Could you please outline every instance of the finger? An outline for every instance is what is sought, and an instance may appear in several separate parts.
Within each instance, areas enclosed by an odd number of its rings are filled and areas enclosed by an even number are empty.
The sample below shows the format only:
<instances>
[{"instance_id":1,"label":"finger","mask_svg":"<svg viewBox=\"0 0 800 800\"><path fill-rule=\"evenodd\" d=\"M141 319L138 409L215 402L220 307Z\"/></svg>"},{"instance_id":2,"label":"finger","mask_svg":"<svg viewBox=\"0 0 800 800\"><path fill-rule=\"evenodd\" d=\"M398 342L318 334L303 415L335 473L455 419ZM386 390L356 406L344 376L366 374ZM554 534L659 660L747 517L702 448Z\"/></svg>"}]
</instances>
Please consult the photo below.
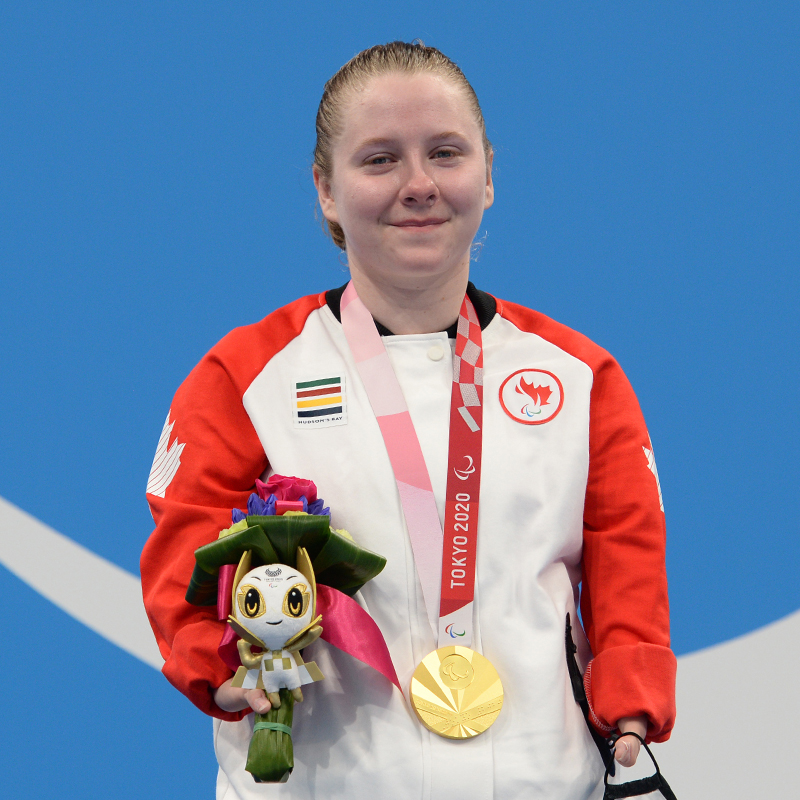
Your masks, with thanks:
<instances>
[{"instance_id":1,"label":"finger","mask_svg":"<svg viewBox=\"0 0 800 800\"><path fill-rule=\"evenodd\" d=\"M266 714L272 707L264 692L258 689L255 689L248 692L245 696L248 703L252 710L260 714Z\"/></svg>"},{"instance_id":2,"label":"finger","mask_svg":"<svg viewBox=\"0 0 800 800\"><path fill-rule=\"evenodd\" d=\"M214 691L214 699L216 703L222 710L232 712L247 708L248 704L246 699L244 690L238 688L234 688L230 685L231 681L229 679Z\"/></svg>"},{"instance_id":3,"label":"finger","mask_svg":"<svg viewBox=\"0 0 800 800\"><path fill-rule=\"evenodd\" d=\"M615 749L615 759L619 762L621 766L626 767L630 766L631 752L631 747L625 739L621 739L616 742Z\"/></svg>"},{"instance_id":4,"label":"finger","mask_svg":"<svg viewBox=\"0 0 800 800\"><path fill-rule=\"evenodd\" d=\"M631 737L626 737L618 740L615 746L615 759L624 767L632 767L636 762L640 747L640 743Z\"/></svg>"},{"instance_id":5,"label":"finger","mask_svg":"<svg viewBox=\"0 0 800 800\"><path fill-rule=\"evenodd\" d=\"M614 750L614 754L615 760L626 767L629 754L629 745L623 740L619 740L615 743Z\"/></svg>"},{"instance_id":6,"label":"finger","mask_svg":"<svg viewBox=\"0 0 800 800\"><path fill-rule=\"evenodd\" d=\"M640 749L640 741L633 739L629 741L629 757L627 766L632 767L636 763Z\"/></svg>"}]
</instances>

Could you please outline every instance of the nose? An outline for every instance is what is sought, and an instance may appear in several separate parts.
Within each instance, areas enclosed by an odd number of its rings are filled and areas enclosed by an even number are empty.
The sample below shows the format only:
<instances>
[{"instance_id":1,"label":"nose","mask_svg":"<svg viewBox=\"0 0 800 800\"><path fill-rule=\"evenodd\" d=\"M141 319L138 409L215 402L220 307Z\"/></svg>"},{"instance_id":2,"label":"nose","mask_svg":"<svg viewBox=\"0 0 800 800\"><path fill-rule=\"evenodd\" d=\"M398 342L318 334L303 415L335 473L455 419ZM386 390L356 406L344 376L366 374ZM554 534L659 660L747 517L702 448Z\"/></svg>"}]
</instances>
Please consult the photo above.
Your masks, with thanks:
<instances>
[{"instance_id":1,"label":"nose","mask_svg":"<svg viewBox=\"0 0 800 800\"><path fill-rule=\"evenodd\" d=\"M411 205L419 204L424 205L433 205L439 195L438 186L426 169L424 164L415 161L408 164L408 171L401 192L404 204Z\"/></svg>"}]
</instances>

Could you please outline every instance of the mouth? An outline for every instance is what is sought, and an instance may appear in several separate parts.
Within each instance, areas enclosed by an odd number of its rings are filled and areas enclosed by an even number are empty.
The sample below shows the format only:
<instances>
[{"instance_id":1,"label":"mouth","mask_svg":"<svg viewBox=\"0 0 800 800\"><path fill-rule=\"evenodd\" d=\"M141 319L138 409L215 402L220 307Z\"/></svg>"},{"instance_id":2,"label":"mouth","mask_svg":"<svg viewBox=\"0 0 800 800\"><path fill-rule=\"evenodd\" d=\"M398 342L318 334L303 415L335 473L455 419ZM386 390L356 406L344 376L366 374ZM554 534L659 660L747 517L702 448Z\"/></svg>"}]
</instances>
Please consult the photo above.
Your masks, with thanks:
<instances>
[{"instance_id":1,"label":"mouth","mask_svg":"<svg viewBox=\"0 0 800 800\"><path fill-rule=\"evenodd\" d=\"M277 622L270 622L265 620L266 624L274 626L282 624L282 620L281 620Z\"/></svg>"},{"instance_id":2,"label":"mouth","mask_svg":"<svg viewBox=\"0 0 800 800\"><path fill-rule=\"evenodd\" d=\"M394 223L390 223L395 227L417 229L430 229L442 224L448 220L440 218L428 218L426 219L412 219Z\"/></svg>"}]
</instances>

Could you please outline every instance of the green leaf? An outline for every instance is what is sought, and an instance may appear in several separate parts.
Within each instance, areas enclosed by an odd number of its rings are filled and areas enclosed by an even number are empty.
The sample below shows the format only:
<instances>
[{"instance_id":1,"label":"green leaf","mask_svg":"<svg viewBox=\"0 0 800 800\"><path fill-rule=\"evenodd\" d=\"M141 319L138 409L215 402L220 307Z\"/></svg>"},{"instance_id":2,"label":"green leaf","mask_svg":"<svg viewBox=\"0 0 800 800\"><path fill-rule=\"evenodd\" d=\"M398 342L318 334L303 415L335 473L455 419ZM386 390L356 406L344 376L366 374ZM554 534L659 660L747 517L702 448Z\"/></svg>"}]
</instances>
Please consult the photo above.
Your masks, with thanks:
<instances>
[{"instance_id":1,"label":"green leaf","mask_svg":"<svg viewBox=\"0 0 800 800\"><path fill-rule=\"evenodd\" d=\"M203 606L211 606L216 605L217 601L218 585L218 573L211 574L196 563L193 570L189 585L185 597L186 601L194 605Z\"/></svg>"},{"instance_id":2,"label":"green leaf","mask_svg":"<svg viewBox=\"0 0 800 800\"><path fill-rule=\"evenodd\" d=\"M324 545L330 534L329 517L320 515L300 515L258 516L247 516L248 524L261 527L278 555L278 562L295 566L297 548L301 546L307 550L312 561L316 555Z\"/></svg>"},{"instance_id":3,"label":"green leaf","mask_svg":"<svg viewBox=\"0 0 800 800\"><path fill-rule=\"evenodd\" d=\"M258 525L252 525L246 529L213 541L199 548L195 552L196 563L208 573L218 573L219 567L225 564L237 564L245 550L253 550L253 567L262 564L279 563L281 560L264 532L263 528Z\"/></svg>"},{"instance_id":4,"label":"green leaf","mask_svg":"<svg viewBox=\"0 0 800 800\"><path fill-rule=\"evenodd\" d=\"M312 562L317 582L330 586L351 595L382 571L386 563L386 558L361 547L352 540L346 538L331 530L328 540L317 556Z\"/></svg>"},{"instance_id":5,"label":"green leaf","mask_svg":"<svg viewBox=\"0 0 800 800\"><path fill-rule=\"evenodd\" d=\"M291 735L275 730L259 730L254 732L251 738L245 769L252 774L256 782L280 783L287 780L293 769L293 745ZM255 723L262 721L281 723L291 728L293 720L293 712L294 698L288 689L280 689L281 706L277 709L273 708L265 715L255 713Z\"/></svg>"},{"instance_id":6,"label":"green leaf","mask_svg":"<svg viewBox=\"0 0 800 800\"><path fill-rule=\"evenodd\" d=\"M354 541L331 530L329 517L320 515L296 515L262 516L247 516L248 527L241 531L227 535L195 550L196 563L186 595L186 600L196 605L215 605L217 598L218 569L225 564L237 564L245 551L252 551L252 567L279 563L295 566L298 546L307 550L318 582L352 595L385 567L386 559L360 546Z\"/></svg>"}]
</instances>

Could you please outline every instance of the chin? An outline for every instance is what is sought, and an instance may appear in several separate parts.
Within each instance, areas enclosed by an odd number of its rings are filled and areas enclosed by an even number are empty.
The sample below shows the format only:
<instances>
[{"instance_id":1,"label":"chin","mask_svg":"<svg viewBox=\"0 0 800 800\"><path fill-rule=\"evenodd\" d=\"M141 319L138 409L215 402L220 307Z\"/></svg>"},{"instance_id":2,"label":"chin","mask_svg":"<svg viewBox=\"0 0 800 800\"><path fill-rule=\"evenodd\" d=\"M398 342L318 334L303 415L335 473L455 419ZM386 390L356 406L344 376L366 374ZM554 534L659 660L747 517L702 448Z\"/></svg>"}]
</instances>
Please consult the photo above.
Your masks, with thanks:
<instances>
[{"instance_id":1,"label":"chin","mask_svg":"<svg viewBox=\"0 0 800 800\"><path fill-rule=\"evenodd\" d=\"M456 272L469 262L468 253L455 257L452 250L444 251L440 248L423 248L419 247L408 251L395 253L386 261L394 266L393 273L407 274L420 277L425 276L448 275Z\"/></svg>"},{"instance_id":2,"label":"chin","mask_svg":"<svg viewBox=\"0 0 800 800\"><path fill-rule=\"evenodd\" d=\"M469 245L463 248L443 246L441 242L437 243L425 243L420 241L412 245L399 247L395 246L387 246L383 243L363 249L349 248L348 253L352 272L360 273L365 280L372 283L390 285L400 289L413 290L468 271L469 261Z\"/></svg>"}]
</instances>

